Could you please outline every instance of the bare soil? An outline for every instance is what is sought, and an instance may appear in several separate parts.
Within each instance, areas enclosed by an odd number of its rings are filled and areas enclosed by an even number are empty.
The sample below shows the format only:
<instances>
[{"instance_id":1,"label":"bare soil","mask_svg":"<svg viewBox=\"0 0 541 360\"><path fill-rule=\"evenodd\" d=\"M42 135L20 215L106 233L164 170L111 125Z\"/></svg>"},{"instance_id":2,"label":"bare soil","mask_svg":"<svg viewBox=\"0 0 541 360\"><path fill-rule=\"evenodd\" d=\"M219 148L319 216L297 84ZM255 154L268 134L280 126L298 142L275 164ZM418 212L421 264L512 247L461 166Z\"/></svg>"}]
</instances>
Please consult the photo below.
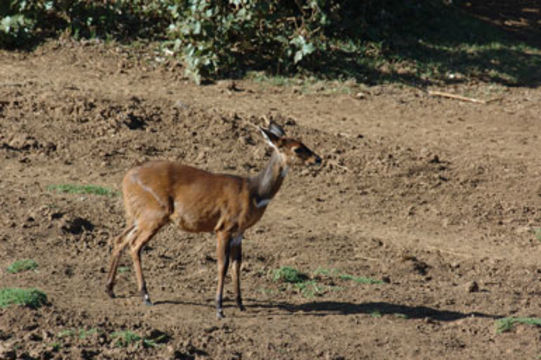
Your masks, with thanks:
<instances>
[{"instance_id":1,"label":"bare soil","mask_svg":"<svg viewBox=\"0 0 541 360\"><path fill-rule=\"evenodd\" d=\"M534 359L541 354L541 329L521 324L506 333L496 333L496 320L501 317L533 317L541 314L540 246L534 231L541 227L540 89L462 85L439 90L496 100L483 105L429 96L417 89L395 86L379 86L363 89L363 95L308 93L294 87L278 87L246 81L225 81L200 88L182 79L182 69L154 65L146 57L109 46L67 42L46 44L30 54L0 52L0 287L36 287L47 293L49 304L36 310L16 306L0 309L0 358L193 359L495 359L499 358ZM143 306L138 295L129 255L123 255L115 299L108 298L103 289L109 261L109 241L125 227L121 196L59 193L49 186L62 184L97 185L117 190L126 170L149 159L173 159L213 171L252 175L267 162L269 151L253 126L272 118L281 123L290 135L299 137L325 160L322 168L293 168L262 220L245 234L242 282L247 312L239 312L233 303L231 281L226 282L225 320L217 321L214 309L216 278L215 240L212 234L187 234L168 226L150 242L143 255L143 265L154 307ZM318 285L311 293L273 280L273 271L285 265L308 274ZM112 334L126 329L159 343L155 346L139 342L122 348ZM39 264L38 270L9 275L5 270L13 261L30 257ZM383 280L382 284L361 284L338 277L338 273Z\"/></svg>"}]
</instances>

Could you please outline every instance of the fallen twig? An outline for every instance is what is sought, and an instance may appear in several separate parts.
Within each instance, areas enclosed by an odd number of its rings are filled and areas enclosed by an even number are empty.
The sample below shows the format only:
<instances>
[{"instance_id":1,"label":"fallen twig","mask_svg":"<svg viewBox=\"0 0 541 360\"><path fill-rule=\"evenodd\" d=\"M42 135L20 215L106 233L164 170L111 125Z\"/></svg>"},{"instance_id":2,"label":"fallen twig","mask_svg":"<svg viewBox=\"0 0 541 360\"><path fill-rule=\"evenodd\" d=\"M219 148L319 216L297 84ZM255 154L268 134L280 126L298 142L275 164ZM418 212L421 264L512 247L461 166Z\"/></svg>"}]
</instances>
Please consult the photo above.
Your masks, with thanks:
<instances>
[{"instance_id":1,"label":"fallen twig","mask_svg":"<svg viewBox=\"0 0 541 360\"><path fill-rule=\"evenodd\" d=\"M444 92L436 91L429 90L428 93L431 96L437 96L449 98L458 100L463 101L482 104L487 104L487 101L468 97L466 97L454 94Z\"/></svg>"}]
</instances>

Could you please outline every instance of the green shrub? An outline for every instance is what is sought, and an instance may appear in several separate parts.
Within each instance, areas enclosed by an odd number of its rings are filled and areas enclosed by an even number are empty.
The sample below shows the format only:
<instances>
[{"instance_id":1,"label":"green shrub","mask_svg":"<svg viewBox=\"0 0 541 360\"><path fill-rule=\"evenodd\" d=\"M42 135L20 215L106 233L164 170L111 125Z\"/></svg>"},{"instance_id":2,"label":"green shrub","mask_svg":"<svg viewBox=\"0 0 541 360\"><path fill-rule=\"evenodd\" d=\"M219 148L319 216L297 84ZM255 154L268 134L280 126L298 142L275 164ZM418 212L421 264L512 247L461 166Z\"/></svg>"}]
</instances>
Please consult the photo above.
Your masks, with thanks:
<instances>
[{"instance_id":1,"label":"green shrub","mask_svg":"<svg viewBox=\"0 0 541 360\"><path fill-rule=\"evenodd\" d=\"M5 0L0 2L0 47L31 47L46 38L66 34L76 38L114 39L123 42L142 39L159 41L164 53L174 56L184 63L186 74L198 83L221 77L242 77L249 71L264 72L270 75L314 75L320 79L346 80L351 79L366 83L392 81L401 81L416 85L450 81L457 76L464 79L474 78L502 83L537 85L539 81L536 71L541 63L538 46L529 47L517 42L495 27L467 15L456 3L439 0L300 0L290 1L268 0L105 0L101 1L79 0Z\"/></svg>"},{"instance_id":2,"label":"green shrub","mask_svg":"<svg viewBox=\"0 0 541 360\"><path fill-rule=\"evenodd\" d=\"M67 31L76 38L96 38L134 39L138 37L152 38L157 37L164 38L165 30L170 22L169 13L165 10L174 0L118 0L94 1L82 0L62 1L40 0L12 0L1 2L0 7L0 47L26 47L43 38L56 35L63 31Z\"/></svg>"},{"instance_id":3,"label":"green shrub","mask_svg":"<svg viewBox=\"0 0 541 360\"><path fill-rule=\"evenodd\" d=\"M14 47L21 46L32 38L38 19L43 17L43 12L45 9L45 5L43 1L35 1L13 0L11 1L4 1L0 6L0 46L7 47Z\"/></svg>"},{"instance_id":4,"label":"green shrub","mask_svg":"<svg viewBox=\"0 0 541 360\"><path fill-rule=\"evenodd\" d=\"M169 7L173 21L169 28L169 36L173 45L171 50L180 54L186 65L186 74L199 83L203 77L230 74L244 65L257 68L272 64L276 66L276 71L289 70L315 51L321 39L322 27L328 22L319 5L325 1L298 1L294 2L251 0L225 0L210 2L203 0L175 1L173 6Z\"/></svg>"},{"instance_id":5,"label":"green shrub","mask_svg":"<svg viewBox=\"0 0 541 360\"><path fill-rule=\"evenodd\" d=\"M12 288L2 288L0 291L0 307L3 308L7 307L11 305L17 305L26 306L32 308L38 308L47 303L47 298L46 294L37 289L31 288L32 289Z\"/></svg>"}]
</instances>

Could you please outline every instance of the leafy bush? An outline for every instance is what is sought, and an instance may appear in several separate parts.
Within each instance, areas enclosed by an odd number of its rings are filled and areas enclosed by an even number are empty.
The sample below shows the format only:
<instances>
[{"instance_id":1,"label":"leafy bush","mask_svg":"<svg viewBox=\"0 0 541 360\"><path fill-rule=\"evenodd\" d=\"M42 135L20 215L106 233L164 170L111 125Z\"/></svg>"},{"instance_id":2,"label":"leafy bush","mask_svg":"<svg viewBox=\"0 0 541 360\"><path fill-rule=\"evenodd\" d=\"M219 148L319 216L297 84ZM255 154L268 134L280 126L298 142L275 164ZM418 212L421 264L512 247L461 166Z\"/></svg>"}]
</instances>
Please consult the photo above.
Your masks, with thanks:
<instances>
[{"instance_id":1,"label":"leafy bush","mask_svg":"<svg viewBox=\"0 0 541 360\"><path fill-rule=\"evenodd\" d=\"M449 81L448 74L457 74L506 83L537 85L540 77L532 76L540 64L539 49L535 48L532 56L519 56L525 52L515 41L510 41L491 26L468 16L448 3L459 3L440 0L287 0L219 0L215 1L191 0L6 0L0 2L0 47L30 48L46 38L63 34L77 38L94 38L130 41L141 38L159 42L164 53L174 56L184 63L186 74L197 82L222 77L240 77L249 71L264 71L273 75L314 74L319 78L334 79L354 79L361 82L400 80L416 84L426 84L434 80ZM496 52L493 43L501 46Z\"/></svg>"},{"instance_id":2,"label":"leafy bush","mask_svg":"<svg viewBox=\"0 0 541 360\"><path fill-rule=\"evenodd\" d=\"M7 47L12 47L21 46L27 41L32 38L38 19L42 18L45 7L44 1L32 1L16 0L14 1L4 1L0 6L0 45Z\"/></svg>"},{"instance_id":3,"label":"leafy bush","mask_svg":"<svg viewBox=\"0 0 541 360\"><path fill-rule=\"evenodd\" d=\"M76 37L131 39L138 37L151 38L163 34L169 22L166 10L169 0L121 0L100 2L79 0L68 2L63 6L58 5L56 9L66 18L70 32Z\"/></svg>"},{"instance_id":4,"label":"leafy bush","mask_svg":"<svg viewBox=\"0 0 541 360\"><path fill-rule=\"evenodd\" d=\"M33 39L65 31L76 37L93 37L123 39L132 39L136 37L170 39L164 45L171 52L179 56L186 65L186 74L199 83L204 78L235 74L245 67L257 70L270 70L275 73L289 72L297 69L299 65L310 65L313 58L331 49L327 38L334 36L357 38L365 29L382 28L369 26L373 23L394 24L406 10L411 11L424 7L417 2L392 0L378 1L372 0L356 1L320 0L272 1L254 0L220 0L211 2L203 0L111 0L101 1L79 0L63 1L41 0L11 0L0 5L0 46L23 46Z\"/></svg>"},{"instance_id":5,"label":"leafy bush","mask_svg":"<svg viewBox=\"0 0 541 360\"><path fill-rule=\"evenodd\" d=\"M40 39L66 31L76 38L102 38L133 39L137 37L163 37L170 21L166 8L172 0L110 0L102 1L80 0L62 1L40 0L11 0L0 3L0 47L26 47L30 46Z\"/></svg>"},{"instance_id":6,"label":"leafy bush","mask_svg":"<svg viewBox=\"0 0 541 360\"><path fill-rule=\"evenodd\" d=\"M274 64L277 72L290 69L314 52L319 42L322 28L327 21L319 6L323 1L299 1L225 0L210 2L202 0L177 1L169 8L173 22L169 28L169 36L172 41L172 51L179 53L185 61L187 75L191 76L196 82L200 82L202 77L213 76L232 72L242 64L246 64L253 68Z\"/></svg>"}]
</instances>

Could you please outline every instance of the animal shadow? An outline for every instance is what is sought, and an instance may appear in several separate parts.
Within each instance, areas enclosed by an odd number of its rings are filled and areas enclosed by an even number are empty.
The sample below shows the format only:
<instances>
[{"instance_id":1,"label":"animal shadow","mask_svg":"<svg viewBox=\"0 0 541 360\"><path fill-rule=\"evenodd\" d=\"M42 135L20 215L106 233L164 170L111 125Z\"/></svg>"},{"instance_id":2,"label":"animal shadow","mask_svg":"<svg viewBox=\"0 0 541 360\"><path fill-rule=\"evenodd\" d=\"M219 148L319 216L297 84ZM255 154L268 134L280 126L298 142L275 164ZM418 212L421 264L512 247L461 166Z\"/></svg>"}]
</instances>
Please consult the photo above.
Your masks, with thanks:
<instances>
[{"instance_id":1,"label":"animal shadow","mask_svg":"<svg viewBox=\"0 0 541 360\"><path fill-rule=\"evenodd\" d=\"M301 304L278 303L272 304L252 304L253 307L274 308L285 310L291 313L316 316L339 315L369 314L394 315L400 315L410 319L428 319L438 321L454 321L465 318L472 317L477 317L495 319L502 318L502 315L487 314L479 312L462 312L438 309L424 306L413 306L403 305L385 302L378 302L356 303L332 301L314 301Z\"/></svg>"}]
</instances>

